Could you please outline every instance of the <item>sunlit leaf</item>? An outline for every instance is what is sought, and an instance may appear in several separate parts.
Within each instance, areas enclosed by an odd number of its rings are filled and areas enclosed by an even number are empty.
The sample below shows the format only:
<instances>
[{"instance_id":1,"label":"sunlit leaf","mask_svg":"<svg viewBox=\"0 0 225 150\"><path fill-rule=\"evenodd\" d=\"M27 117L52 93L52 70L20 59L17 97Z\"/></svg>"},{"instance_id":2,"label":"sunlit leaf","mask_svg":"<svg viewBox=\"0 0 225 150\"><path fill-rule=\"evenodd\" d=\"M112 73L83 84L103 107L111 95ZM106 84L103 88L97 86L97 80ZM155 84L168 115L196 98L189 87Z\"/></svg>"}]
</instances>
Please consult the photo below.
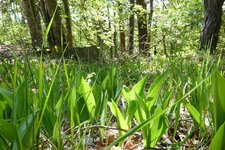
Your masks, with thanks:
<instances>
[{"instance_id":1,"label":"sunlit leaf","mask_svg":"<svg viewBox=\"0 0 225 150\"><path fill-rule=\"evenodd\" d=\"M209 150L224 150L225 144L225 123L223 123L220 127L218 131L216 132L215 136L214 136L209 148Z\"/></svg>"},{"instance_id":2,"label":"sunlit leaf","mask_svg":"<svg viewBox=\"0 0 225 150\"><path fill-rule=\"evenodd\" d=\"M90 114L90 115L94 117L96 105L94 96L92 92L92 90L89 85L84 79L83 77L81 80L81 87L80 85L81 94L83 94L84 100L88 109L88 110Z\"/></svg>"},{"instance_id":3,"label":"sunlit leaf","mask_svg":"<svg viewBox=\"0 0 225 150\"><path fill-rule=\"evenodd\" d=\"M126 121L121 112L117 106L115 102L108 102L108 104L110 108L110 109L114 116L116 116L118 123L119 127L122 129L128 130L129 128L129 126L128 126Z\"/></svg>"}]
</instances>

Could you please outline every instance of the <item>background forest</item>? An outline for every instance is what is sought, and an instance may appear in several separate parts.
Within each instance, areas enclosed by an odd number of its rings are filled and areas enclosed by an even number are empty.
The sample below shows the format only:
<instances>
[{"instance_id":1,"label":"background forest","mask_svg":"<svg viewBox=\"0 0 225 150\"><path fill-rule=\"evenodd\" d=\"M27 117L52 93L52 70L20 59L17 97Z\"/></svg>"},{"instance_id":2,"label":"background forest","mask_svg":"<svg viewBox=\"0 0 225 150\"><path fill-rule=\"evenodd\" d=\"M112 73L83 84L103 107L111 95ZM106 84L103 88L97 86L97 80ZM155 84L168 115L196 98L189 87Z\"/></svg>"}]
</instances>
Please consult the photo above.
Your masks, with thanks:
<instances>
[{"instance_id":1,"label":"background forest","mask_svg":"<svg viewBox=\"0 0 225 150\"><path fill-rule=\"evenodd\" d=\"M225 45L224 10L224 0L110 0L14 0L8 1L0 0L0 112L0 149L110 149L114 150L129 149L199 149L223 150L225 146L225 108L224 49Z\"/></svg>"}]
</instances>

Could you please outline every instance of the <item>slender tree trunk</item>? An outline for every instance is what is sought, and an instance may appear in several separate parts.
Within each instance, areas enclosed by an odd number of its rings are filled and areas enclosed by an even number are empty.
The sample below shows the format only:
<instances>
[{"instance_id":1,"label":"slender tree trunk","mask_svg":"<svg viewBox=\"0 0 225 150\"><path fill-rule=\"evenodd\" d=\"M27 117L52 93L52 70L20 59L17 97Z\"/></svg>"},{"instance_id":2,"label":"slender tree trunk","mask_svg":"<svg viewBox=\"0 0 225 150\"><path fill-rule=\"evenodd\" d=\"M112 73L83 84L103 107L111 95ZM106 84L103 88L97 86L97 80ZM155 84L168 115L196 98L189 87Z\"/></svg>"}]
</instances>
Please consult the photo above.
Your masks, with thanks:
<instances>
[{"instance_id":1,"label":"slender tree trunk","mask_svg":"<svg viewBox=\"0 0 225 150\"><path fill-rule=\"evenodd\" d=\"M134 0L130 0L131 8L130 7L131 14L129 20L129 41L128 48L129 54L132 54L134 50L134 17L133 10L134 4Z\"/></svg>"},{"instance_id":2,"label":"slender tree trunk","mask_svg":"<svg viewBox=\"0 0 225 150\"><path fill-rule=\"evenodd\" d=\"M97 33L97 37L98 45L100 48L100 58L102 58L101 55L102 57L103 43L103 39L101 37L103 27L102 22L103 21L99 19L98 21L97 28L98 32Z\"/></svg>"},{"instance_id":3,"label":"slender tree trunk","mask_svg":"<svg viewBox=\"0 0 225 150\"><path fill-rule=\"evenodd\" d=\"M125 52L125 35L124 28L124 24L122 16L123 12L122 7L120 5L120 3L118 7L119 7L119 28L120 42L120 46L121 52Z\"/></svg>"},{"instance_id":4,"label":"slender tree trunk","mask_svg":"<svg viewBox=\"0 0 225 150\"><path fill-rule=\"evenodd\" d=\"M120 29L120 47L122 52L125 52L125 39L124 26L121 26Z\"/></svg>"},{"instance_id":5,"label":"slender tree trunk","mask_svg":"<svg viewBox=\"0 0 225 150\"><path fill-rule=\"evenodd\" d=\"M116 57L118 56L117 47L117 28L115 22L114 24L114 30L113 37L114 49L114 53ZM116 15L114 11L114 17L115 19L115 15Z\"/></svg>"},{"instance_id":6,"label":"slender tree trunk","mask_svg":"<svg viewBox=\"0 0 225 150\"><path fill-rule=\"evenodd\" d=\"M71 17L69 6L69 0L63 0L64 7L65 11L66 19L66 27L67 33L66 37L68 46L68 49L71 49L72 47L73 38L72 34L72 30Z\"/></svg>"},{"instance_id":7,"label":"slender tree trunk","mask_svg":"<svg viewBox=\"0 0 225 150\"><path fill-rule=\"evenodd\" d=\"M111 25L112 24L111 21L110 15L109 15L108 16L108 23L109 31L111 31L112 30ZM113 46L111 46L110 49L110 58L112 59L114 57L113 50ZM109 6L108 8L107 6L108 15L109 14L110 14Z\"/></svg>"},{"instance_id":8,"label":"slender tree trunk","mask_svg":"<svg viewBox=\"0 0 225 150\"><path fill-rule=\"evenodd\" d=\"M139 46L139 52L144 53L146 53L148 48L148 39L147 24L147 16L146 12L142 13L139 12L137 16L138 18L138 30ZM137 2L136 3L141 6L143 6L141 7L145 10L147 10L147 6L145 2L145 0L137 0Z\"/></svg>"},{"instance_id":9,"label":"slender tree trunk","mask_svg":"<svg viewBox=\"0 0 225 150\"><path fill-rule=\"evenodd\" d=\"M40 21L40 17L38 13L35 5L33 0L22 0L22 4L27 20L30 31L30 33L32 41L32 46L35 48L41 48L42 46L43 39L42 38L42 30Z\"/></svg>"},{"instance_id":10,"label":"slender tree trunk","mask_svg":"<svg viewBox=\"0 0 225 150\"><path fill-rule=\"evenodd\" d=\"M153 15L153 0L150 0L150 10L148 18L149 30L148 37L148 41L150 44L151 41L151 37L152 39L151 34L152 21Z\"/></svg>"},{"instance_id":11,"label":"slender tree trunk","mask_svg":"<svg viewBox=\"0 0 225 150\"><path fill-rule=\"evenodd\" d=\"M211 53L213 53L215 52L219 36L219 33L221 25L222 10L222 6L224 2L224 0L204 0L205 14L204 28L203 29L200 37L199 48L200 50L204 49L209 48Z\"/></svg>"}]
</instances>

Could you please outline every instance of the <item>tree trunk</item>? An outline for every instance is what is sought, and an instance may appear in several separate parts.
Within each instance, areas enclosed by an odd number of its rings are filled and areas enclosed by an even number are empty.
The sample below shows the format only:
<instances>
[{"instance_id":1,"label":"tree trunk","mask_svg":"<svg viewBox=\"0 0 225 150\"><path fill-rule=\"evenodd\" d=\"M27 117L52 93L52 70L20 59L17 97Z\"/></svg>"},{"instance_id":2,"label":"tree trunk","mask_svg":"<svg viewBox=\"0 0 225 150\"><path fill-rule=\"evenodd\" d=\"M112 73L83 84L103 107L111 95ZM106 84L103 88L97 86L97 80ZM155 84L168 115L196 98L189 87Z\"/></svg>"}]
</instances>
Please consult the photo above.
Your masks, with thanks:
<instances>
[{"instance_id":1,"label":"tree trunk","mask_svg":"<svg viewBox=\"0 0 225 150\"><path fill-rule=\"evenodd\" d=\"M112 29L111 27L111 23L112 25L110 15L108 17L108 26L110 33ZM114 56L113 51L113 46L110 46L110 57L112 60ZM110 14L110 12L109 8L107 5L107 10L108 14Z\"/></svg>"},{"instance_id":2,"label":"tree trunk","mask_svg":"<svg viewBox=\"0 0 225 150\"><path fill-rule=\"evenodd\" d=\"M72 30L71 17L69 6L69 0L63 0L64 7L65 11L66 19L66 25L67 33L66 37L68 46L68 49L71 49L72 47L73 38L72 34Z\"/></svg>"},{"instance_id":3,"label":"tree trunk","mask_svg":"<svg viewBox=\"0 0 225 150\"><path fill-rule=\"evenodd\" d=\"M114 49L114 53L115 57L118 57L117 46L118 45L117 42L117 28L115 22L114 24L114 30L113 37ZM114 19L116 15L114 11Z\"/></svg>"},{"instance_id":4,"label":"tree trunk","mask_svg":"<svg viewBox=\"0 0 225 150\"><path fill-rule=\"evenodd\" d=\"M148 48L148 39L147 35L148 37L147 26L147 16L146 12L143 13L139 12L137 16L138 20L138 30L139 46L139 52L144 53L146 53ZM145 0L137 0L137 4L141 6L142 6L142 7L145 11L147 10L147 6L145 2Z\"/></svg>"},{"instance_id":5,"label":"tree trunk","mask_svg":"<svg viewBox=\"0 0 225 150\"><path fill-rule=\"evenodd\" d=\"M123 17L122 16L123 12L121 4L118 5L119 9L119 30L120 42L120 46L121 52L125 52L125 37L124 26Z\"/></svg>"},{"instance_id":6,"label":"tree trunk","mask_svg":"<svg viewBox=\"0 0 225 150\"><path fill-rule=\"evenodd\" d=\"M151 37L152 39L151 34L152 21L153 15L153 0L150 0L150 10L148 20L149 27L148 40L149 44L151 41Z\"/></svg>"},{"instance_id":7,"label":"tree trunk","mask_svg":"<svg viewBox=\"0 0 225 150\"><path fill-rule=\"evenodd\" d=\"M35 48L41 48L42 46L43 39L42 38L42 30L40 21L40 17L38 13L35 5L33 0L22 0L22 6L24 10L25 15L26 15L27 20L30 31L30 33L32 41L32 46Z\"/></svg>"},{"instance_id":8,"label":"tree trunk","mask_svg":"<svg viewBox=\"0 0 225 150\"><path fill-rule=\"evenodd\" d=\"M134 50L134 17L133 10L134 4L134 0L130 0L131 8L130 7L131 14L129 20L129 41L128 48L129 54L132 54Z\"/></svg>"},{"instance_id":9,"label":"tree trunk","mask_svg":"<svg viewBox=\"0 0 225 150\"><path fill-rule=\"evenodd\" d=\"M53 19L52 27L54 43L54 47L56 52L61 52L62 49L65 43L64 44L65 39L65 36L63 31L62 20L60 14L60 10L58 9L60 9L57 4L57 1L55 0L46 0L46 5L47 11L49 15L49 18L55 17Z\"/></svg>"},{"instance_id":10,"label":"tree trunk","mask_svg":"<svg viewBox=\"0 0 225 150\"><path fill-rule=\"evenodd\" d=\"M44 0L40 0L40 7L42 16L46 27L47 28L49 24L51 19L47 11L46 4L45 6L45 2ZM49 44L50 49L53 49L54 48L54 44L53 31L51 27L50 30L47 36L48 46Z\"/></svg>"},{"instance_id":11,"label":"tree trunk","mask_svg":"<svg viewBox=\"0 0 225 150\"><path fill-rule=\"evenodd\" d=\"M120 44L121 52L125 52L125 37L124 28L122 25L120 28Z\"/></svg>"},{"instance_id":12,"label":"tree trunk","mask_svg":"<svg viewBox=\"0 0 225 150\"><path fill-rule=\"evenodd\" d=\"M209 48L211 53L213 53L215 52L219 36L219 33L221 25L222 10L222 6L224 2L224 0L204 0L205 14L204 28L203 29L200 37L199 48L200 50L204 49Z\"/></svg>"}]
</instances>

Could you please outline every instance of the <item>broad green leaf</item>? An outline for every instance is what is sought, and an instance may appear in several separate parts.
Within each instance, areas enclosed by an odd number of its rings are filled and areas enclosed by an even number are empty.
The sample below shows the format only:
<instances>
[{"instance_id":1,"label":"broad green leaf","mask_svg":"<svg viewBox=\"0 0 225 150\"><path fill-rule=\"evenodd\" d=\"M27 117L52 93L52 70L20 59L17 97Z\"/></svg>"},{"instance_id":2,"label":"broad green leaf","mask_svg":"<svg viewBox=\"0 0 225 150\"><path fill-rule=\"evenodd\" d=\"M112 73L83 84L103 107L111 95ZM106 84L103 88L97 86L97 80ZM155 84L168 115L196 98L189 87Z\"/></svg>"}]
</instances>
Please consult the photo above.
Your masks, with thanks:
<instances>
[{"instance_id":1,"label":"broad green leaf","mask_svg":"<svg viewBox=\"0 0 225 150\"><path fill-rule=\"evenodd\" d=\"M136 84L134 86L132 89L132 92L136 93L133 95L137 95L136 94L143 98L144 97L145 97L144 93L144 89L148 78L148 76L146 76Z\"/></svg>"},{"instance_id":2,"label":"broad green leaf","mask_svg":"<svg viewBox=\"0 0 225 150\"><path fill-rule=\"evenodd\" d=\"M0 119L0 134L4 137L8 139L10 141L12 141L17 137L16 132L16 127L11 123L4 121L6 120Z\"/></svg>"},{"instance_id":3,"label":"broad green leaf","mask_svg":"<svg viewBox=\"0 0 225 150\"><path fill-rule=\"evenodd\" d=\"M73 137L75 124L74 119L75 117L76 119L76 121L79 126L80 124L80 116L77 109L75 112L74 114L74 112L76 101L76 88L77 87L73 86L70 92L68 99L68 105L70 113L70 119L71 133L71 137Z\"/></svg>"},{"instance_id":4,"label":"broad green leaf","mask_svg":"<svg viewBox=\"0 0 225 150\"><path fill-rule=\"evenodd\" d=\"M12 92L1 87L0 88L0 94L6 99L8 103L11 108L13 107L13 96Z\"/></svg>"},{"instance_id":5,"label":"broad green leaf","mask_svg":"<svg viewBox=\"0 0 225 150\"><path fill-rule=\"evenodd\" d=\"M22 149L22 145L21 141L22 141L19 136L19 134L16 126L11 122L10 123L5 121L6 120L0 119L0 134L4 137L8 139L12 144L13 142L13 147L17 149Z\"/></svg>"},{"instance_id":6,"label":"broad green leaf","mask_svg":"<svg viewBox=\"0 0 225 150\"><path fill-rule=\"evenodd\" d=\"M128 130L129 128L129 127L121 112L120 111L115 102L111 101L113 102L108 102L108 104L110 108L110 109L114 116L116 116L118 123L119 127L122 129Z\"/></svg>"},{"instance_id":7,"label":"broad green leaf","mask_svg":"<svg viewBox=\"0 0 225 150\"><path fill-rule=\"evenodd\" d=\"M153 106L157 99L161 89L164 82L168 76L169 73L167 71L165 72L154 80L150 87L148 91L148 95L147 95L149 100L150 100L147 104L150 109Z\"/></svg>"},{"instance_id":8,"label":"broad green leaf","mask_svg":"<svg viewBox=\"0 0 225 150\"><path fill-rule=\"evenodd\" d=\"M213 77L214 81L214 99L213 103L214 105L214 109L213 114L214 112L214 117L215 131L217 131L221 125L225 122L225 100L224 102L225 98L225 81L224 77L222 77L218 71L216 72L215 73Z\"/></svg>"},{"instance_id":9,"label":"broad green leaf","mask_svg":"<svg viewBox=\"0 0 225 150\"><path fill-rule=\"evenodd\" d=\"M140 122L139 123L144 121L145 120L150 117L150 108L148 108L148 107L144 101L144 100L141 96L140 97L137 93L136 96L138 104L138 113L139 117L137 118L140 118Z\"/></svg>"},{"instance_id":10,"label":"broad green leaf","mask_svg":"<svg viewBox=\"0 0 225 150\"><path fill-rule=\"evenodd\" d=\"M150 147L154 147L157 143L158 141L168 128L168 123L167 125L166 119L164 115L161 116L152 122L152 123L150 131L150 136L149 138L151 139L149 144L148 142L147 145L150 145ZM156 114L162 111L162 110L159 106L156 111Z\"/></svg>"},{"instance_id":11,"label":"broad green leaf","mask_svg":"<svg viewBox=\"0 0 225 150\"><path fill-rule=\"evenodd\" d=\"M56 122L54 126L53 133L53 138L56 142L57 140L57 144L60 146L58 147L62 147L61 136L60 129L61 131L61 119L62 121L61 116L61 109L63 100L61 96L60 98L56 105L56 112L57 118Z\"/></svg>"},{"instance_id":12,"label":"broad green leaf","mask_svg":"<svg viewBox=\"0 0 225 150\"><path fill-rule=\"evenodd\" d=\"M128 87L124 86L122 90L123 96L124 96L126 101L129 102L131 101L130 96L130 92L131 92Z\"/></svg>"},{"instance_id":13,"label":"broad green leaf","mask_svg":"<svg viewBox=\"0 0 225 150\"><path fill-rule=\"evenodd\" d=\"M48 137L52 137L53 136L53 132L54 126L56 122L56 116L53 114L55 113L53 113L48 109L46 109L43 119L43 122L45 129L46 132Z\"/></svg>"},{"instance_id":14,"label":"broad green leaf","mask_svg":"<svg viewBox=\"0 0 225 150\"><path fill-rule=\"evenodd\" d=\"M188 102L186 102L185 105L190 113L198 124L200 124L200 113L196 110L194 106L193 106Z\"/></svg>"},{"instance_id":15,"label":"broad green leaf","mask_svg":"<svg viewBox=\"0 0 225 150\"><path fill-rule=\"evenodd\" d=\"M29 92L27 91L26 90L26 82L22 82L22 84L20 84L16 91L16 92L14 96L14 108L13 113L15 113L18 118L19 119L23 117L25 110L27 101L26 96L26 92ZM15 105L16 103L16 107Z\"/></svg>"},{"instance_id":16,"label":"broad green leaf","mask_svg":"<svg viewBox=\"0 0 225 150\"><path fill-rule=\"evenodd\" d=\"M137 112L135 113L135 117L138 123L140 123L144 121L148 118L150 117L150 113L149 109L144 101L142 97L136 94L138 106ZM150 132L150 126L146 126L142 128L142 131L144 140L150 140L149 134Z\"/></svg>"},{"instance_id":17,"label":"broad green leaf","mask_svg":"<svg viewBox=\"0 0 225 150\"><path fill-rule=\"evenodd\" d=\"M83 77L81 80L81 82L80 89L82 95L83 93L84 100L88 109L88 110L90 114L90 116L94 117L96 104L95 105L95 100L94 96L92 92L92 90L89 85L84 79Z\"/></svg>"},{"instance_id":18,"label":"broad green leaf","mask_svg":"<svg viewBox=\"0 0 225 150\"><path fill-rule=\"evenodd\" d=\"M107 88L107 84L110 79L108 74L102 82L102 86L105 91Z\"/></svg>"},{"instance_id":19,"label":"broad green leaf","mask_svg":"<svg viewBox=\"0 0 225 150\"><path fill-rule=\"evenodd\" d=\"M28 128L30 128L33 123L35 118L37 115L39 111L40 110L37 111L32 114L31 114L24 119L19 125L18 130L20 138L23 139L25 135L29 131Z\"/></svg>"},{"instance_id":20,"label":"broad green leaf","mask_svg":"<svg viewBox=\"0 0 225 150\"><path fill-rule=\"evenodd\" d=\"M219 130L218 130L213 138L209 148L209 150L224 150L225 146L225 123L224 123L220 126Z\"/></svg>"},{"instance_id":21,"label":"broad green leaf","mask_svg":"<svg viewBox=\"0 0 225 150\"><path fill-rule=\"evenodd\" d=\"M142 98L146 96L144 94L144 90L148 77L149 76L145 76L145 77L136 84L135 84L131 90L131 92L125 85L123 88L122 92L124 96L126 101L129 103L129 101L137 99L136 98L136 94L142 97Z\"/></svg>"},{"instance_id":22,"label":"broad green leaf","mask_svg":"<svg viewBox=\"0 0 225 150\"><path fill-rule=\"evenodd\" d=\"M129 126L130 128L131 126L131 122L135 113L137 109L137 104L136 100L131 100L128 105L126 115L126 121Z\"/></svg>"}]
</instances>

